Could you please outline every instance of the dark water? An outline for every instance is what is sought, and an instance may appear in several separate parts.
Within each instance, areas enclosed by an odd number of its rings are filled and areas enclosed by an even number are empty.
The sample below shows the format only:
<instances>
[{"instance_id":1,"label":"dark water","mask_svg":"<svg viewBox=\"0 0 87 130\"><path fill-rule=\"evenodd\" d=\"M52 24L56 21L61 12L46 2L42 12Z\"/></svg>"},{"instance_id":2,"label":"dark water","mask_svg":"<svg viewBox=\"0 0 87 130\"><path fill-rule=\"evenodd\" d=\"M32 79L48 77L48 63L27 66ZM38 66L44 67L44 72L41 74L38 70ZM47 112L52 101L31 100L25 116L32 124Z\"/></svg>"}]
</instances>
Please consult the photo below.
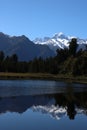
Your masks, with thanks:
<instances>
[{"instance_id":1,"label":"dark water","mask_svg":"<svg viewBox=\"0 0 87 130\"><path fill-rule=\"evenodd\" d=\"M85 84L74 84L61 82L51 81L31 80L0 80L0 130L87 130L87 85Z\"/></svg>"}]
</instances>

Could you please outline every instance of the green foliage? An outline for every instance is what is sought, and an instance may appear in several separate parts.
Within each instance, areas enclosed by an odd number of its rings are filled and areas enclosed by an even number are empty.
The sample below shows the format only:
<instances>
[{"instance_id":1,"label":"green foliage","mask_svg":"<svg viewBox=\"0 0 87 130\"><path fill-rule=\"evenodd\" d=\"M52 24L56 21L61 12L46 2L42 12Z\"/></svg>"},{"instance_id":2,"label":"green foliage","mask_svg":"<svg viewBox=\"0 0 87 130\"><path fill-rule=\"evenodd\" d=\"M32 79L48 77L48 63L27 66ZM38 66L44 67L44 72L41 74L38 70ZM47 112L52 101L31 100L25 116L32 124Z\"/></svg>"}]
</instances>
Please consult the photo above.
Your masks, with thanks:
<instances>
[{"instance_id":1,"label":"green foliage","mask_svg":"<svg viewBox=\"0 0 87 130\"><path fill-rule=\"evenodd\" d=\"M69 44L69 54L75 56L76 54L77 49L78 45L77 43L77 39L73 38Z\"/></svg>"},{"instance_id":2,"label":"green foliage","mask_svg":"<svg viewBox=\"0 0 87 130\"><path fill-rule=\"evenodd\" d=\"M87 75L87 51L83 51L81 55L78 57L76 59L74 63L73 68L72 74L75 75Z\"/></svg>"},{"instance_id":3,"label":"green foliage","mask_svg":"<svg viewBox=\"0 0 87 130\"><path fill-rule=\"evenodd\" d=\"M66 48L64 49L57 50L57 56L56 57L59 63L64 62L67 58L69 55L69 50Z\"/></svg>"}]
</instances>

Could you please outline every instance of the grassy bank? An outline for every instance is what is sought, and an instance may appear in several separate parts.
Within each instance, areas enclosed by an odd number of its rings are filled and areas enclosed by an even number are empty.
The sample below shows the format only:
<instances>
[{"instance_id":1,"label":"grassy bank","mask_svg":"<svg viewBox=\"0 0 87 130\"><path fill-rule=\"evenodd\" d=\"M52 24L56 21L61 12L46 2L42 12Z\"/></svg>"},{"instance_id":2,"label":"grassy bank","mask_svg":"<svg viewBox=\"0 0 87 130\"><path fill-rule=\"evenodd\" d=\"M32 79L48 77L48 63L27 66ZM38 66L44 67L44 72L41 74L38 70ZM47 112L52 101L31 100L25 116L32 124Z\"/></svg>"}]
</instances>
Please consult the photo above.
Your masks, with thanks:
<instances>
[{"instance_id":1,"label":"grassy bank","mask_svg":"<svg viewBox=\"0 0 87 130\"><path fill-rule=\"evenodd\" d=\"M44 73L6 73L2 72L4 73L0 73L0 79L38 79L53 80L59 80L71 82L86 83L87 83L87 77L83 76L80 76L74 77L71 75L56 75Z\"/></svg>"}]
</instances>

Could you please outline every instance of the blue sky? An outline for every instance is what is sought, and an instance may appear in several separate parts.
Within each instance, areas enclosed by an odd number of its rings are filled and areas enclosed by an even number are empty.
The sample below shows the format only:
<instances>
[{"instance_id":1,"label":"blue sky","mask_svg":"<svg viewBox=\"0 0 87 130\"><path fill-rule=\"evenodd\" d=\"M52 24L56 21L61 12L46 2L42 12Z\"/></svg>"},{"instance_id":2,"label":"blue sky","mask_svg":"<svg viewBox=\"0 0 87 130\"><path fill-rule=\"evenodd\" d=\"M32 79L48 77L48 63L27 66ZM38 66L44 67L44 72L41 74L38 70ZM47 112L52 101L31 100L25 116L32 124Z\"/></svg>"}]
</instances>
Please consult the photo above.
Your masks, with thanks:
<instances>
[{"instance_id":1,"label":"blue sky","mask_svg":"<svg viewBox=\"0 0 87 130\"><path fill-rule=\"evenodd\" d=\"M14 35L23 35L23 34L27 36L32 40L37 37L51 36L56 33L61 32L62 32L66 35L68 35L73 36L71 35L77 36L83 38L87 38L87 0L0 0L0 32L2 32L13 36Z\"/></svg>"}]
</instances>

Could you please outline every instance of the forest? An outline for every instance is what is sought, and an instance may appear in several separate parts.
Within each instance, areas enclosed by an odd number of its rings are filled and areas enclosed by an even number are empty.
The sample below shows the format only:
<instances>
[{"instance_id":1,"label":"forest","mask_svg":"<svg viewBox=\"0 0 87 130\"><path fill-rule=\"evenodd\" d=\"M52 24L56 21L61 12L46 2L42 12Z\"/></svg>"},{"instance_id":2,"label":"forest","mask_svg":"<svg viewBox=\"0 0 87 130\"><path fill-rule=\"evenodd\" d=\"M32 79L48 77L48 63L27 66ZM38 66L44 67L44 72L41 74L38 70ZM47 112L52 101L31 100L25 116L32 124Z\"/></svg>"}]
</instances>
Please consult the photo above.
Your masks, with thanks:
<instances>
[{"instance_id":1,"label":"forest","mask_svg":"<svg viewBox=\"0 0 87 130\"><path fill-rule=\"evenodd\" d=\"M42 73L59 74L69 74L75 76L83 75L87 76L87 46L85 50L79 49L78 51L78 47L77 40L78 39L74 38L69 42L69 48L61 49L56 51L56 56L54 57L52 57L44 59L40 57L38 58L33 59L33 60L28 62L24 61L20 61L18 60L18 56L15 54L14 54L10 56L5 56L4 52L2 51L0 51L0 72L8 72L25 73Z\"/></svg>"}]
</instances>

